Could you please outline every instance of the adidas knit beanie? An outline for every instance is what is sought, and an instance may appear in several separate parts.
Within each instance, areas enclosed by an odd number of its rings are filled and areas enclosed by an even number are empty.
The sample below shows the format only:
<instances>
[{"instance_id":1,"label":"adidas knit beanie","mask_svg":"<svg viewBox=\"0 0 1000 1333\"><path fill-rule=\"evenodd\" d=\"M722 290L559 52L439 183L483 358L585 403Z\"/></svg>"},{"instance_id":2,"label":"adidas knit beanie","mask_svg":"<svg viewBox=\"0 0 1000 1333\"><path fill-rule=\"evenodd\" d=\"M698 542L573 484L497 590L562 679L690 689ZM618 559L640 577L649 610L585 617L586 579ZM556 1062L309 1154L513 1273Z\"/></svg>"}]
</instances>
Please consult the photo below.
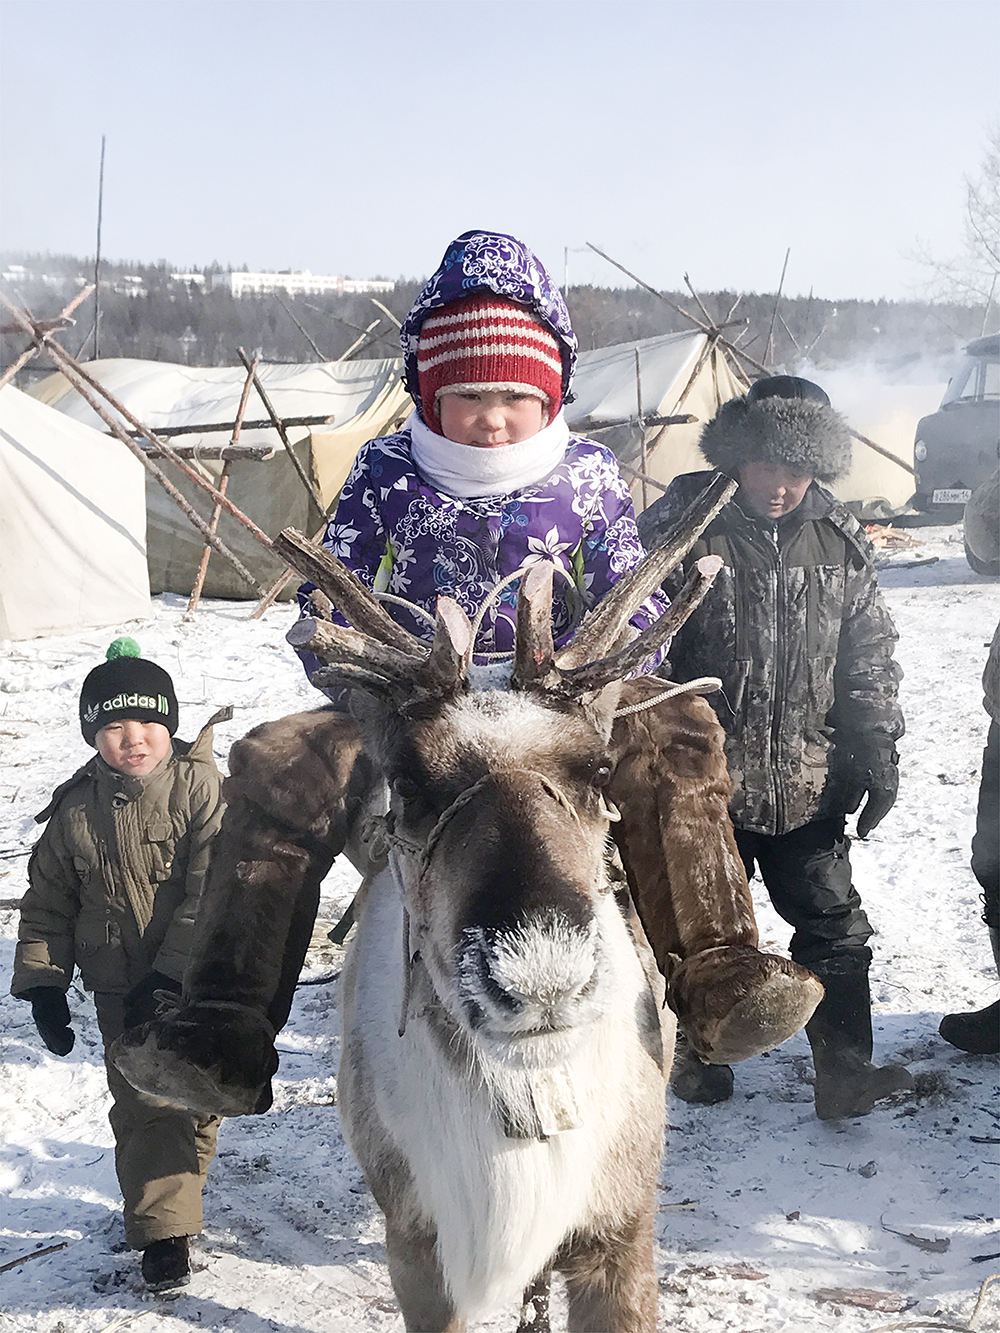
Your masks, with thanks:
<instances>
[{"instance_id":1,"label":"adidas knit beanie","mask_svg":"<svg viewBox=\"0 0 1000 1333\"><path fill-rule=\"evenodd\" d=\"M178 727L178 705L171 677L162 667L141 657L137 643L129 638L118 638L108 648L106 661L92 670L83 683L79 704L82 735L89 745L94 746L97 732L111 722L130 719L147 722L158 722L165 726L172 737Z\"/></svg>"},{"instance_id":2,"label":"adidas knit beanie","mask_svg":"<svg viewBox=\"0 0 1000 1333\"><path fill-rule=\"evenodd\" d=\"M440 307L425 318L420 329L417 358L420 399L427 425L440 435L439 395L471 388L530 392L543 400L550 423L562 406L563 363L560 347L554 335L523 305L483 290L473 295Z\"/></svg>"}]
</instances>

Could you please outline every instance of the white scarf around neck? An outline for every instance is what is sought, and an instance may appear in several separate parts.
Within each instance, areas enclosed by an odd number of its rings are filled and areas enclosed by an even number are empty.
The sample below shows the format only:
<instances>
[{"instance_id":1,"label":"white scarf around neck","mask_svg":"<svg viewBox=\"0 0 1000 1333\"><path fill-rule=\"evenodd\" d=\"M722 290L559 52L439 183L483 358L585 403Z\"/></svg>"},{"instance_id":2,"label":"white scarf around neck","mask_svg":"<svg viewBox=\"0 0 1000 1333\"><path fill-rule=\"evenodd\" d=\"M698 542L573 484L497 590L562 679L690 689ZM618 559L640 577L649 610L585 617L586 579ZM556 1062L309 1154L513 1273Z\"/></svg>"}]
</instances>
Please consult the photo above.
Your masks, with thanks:
<instances>
[{"instance_id":1,"label":"white scarf around neck","mask_svg":"<svg viewBox=\"0 0 1000 1333\"><path fill-rule=\"evenodd\" d=\"M413 459L422 474L438 489L456 498L489 498L520 490L539 482L551 473L564 458L569 439L569 429L561 411L552 423L530 438L522 442L490 448L458 444L431 430L414 411L405 425L411 435Z\"/></svg>"}]
</instances>

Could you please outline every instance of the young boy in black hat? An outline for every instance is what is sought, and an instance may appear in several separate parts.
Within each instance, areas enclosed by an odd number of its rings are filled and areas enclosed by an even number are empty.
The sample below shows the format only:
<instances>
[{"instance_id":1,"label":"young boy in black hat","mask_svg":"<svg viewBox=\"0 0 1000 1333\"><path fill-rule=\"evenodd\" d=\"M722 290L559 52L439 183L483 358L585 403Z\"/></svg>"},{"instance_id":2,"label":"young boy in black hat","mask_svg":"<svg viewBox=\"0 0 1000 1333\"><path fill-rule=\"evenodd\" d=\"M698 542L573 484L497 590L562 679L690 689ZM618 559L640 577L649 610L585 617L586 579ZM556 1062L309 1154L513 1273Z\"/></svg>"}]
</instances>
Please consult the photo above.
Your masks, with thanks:
<instances>
[{"instance_id":1,"label":"young boy in black hat","mask_svg":"<svg viewBox=\"0 0 1000 1333\"><path fill-rule=\"evenodd\" d=\"M23 899L11 994L31 1003L34 1021L45 1044L55 1055L67 1056L75 1041L66 994L77 966L86 988L93 991L105 1049L124 1030L154 1017L164 993L179 992L196 909L214 837L222 818L221 777L212 756L212 725L232 713L220 711L191 744L175 739L179 711L171 677L159 665L141 658L134 640L118 639L108 649L108 660L89 672L78 704L83 737L98 753L55 792L37 822L48 822L29 860L29 887ZM188 1237L201 1231L201 1191L214 1153L218 1119L180 1111L138 1092L106 1061L108 1084L114 1100L109 1116L116 1143L116 1167L123 1195L126 1241L143 1252L142 1271L148 1286L157 1289L184 1284L189 1278Z\"/></svg>"},{"instance_id":2,"label":"young boy in black hat","mask_svg":"<svg viewBox=\"0 0 1000 1333\"><path fill-rule=\"evenodd\" d=\"M904 731L896 692L901 673L892 656L896 632L879 592L871 548L859 523L824 485L850 470L851 432L820 387L796 376L775 376L756 382L745 397L726 402L702 432L701 449L708 463L739 480L741 489L703 534L672 579L679 587L691 563L708 552L721 555L726 565L702 604L672 642L669 657L677 682L709 674L722 677L723 690L710 697L726 733L726 752L733 788L730 809L739 850L750 877L758 868L777 912L794 928L790 956L818 976L827 993L806 1027L816 1069L815 1106L821 1120L866 1113L879 1098L912 1083L902 1066L873 1066L868 940L873 931L852 882L845 816L860 808L856 835L865 839L894 804L898 783L896 741ZM704 1065L689 1053L675 1062L672 1089L688 1102L715 1102L732 1096L733 1078L729 1067ZM639 517L639 531L648 548L656 543L711 477L703 472L676 477L666 494Z\"/></svg>"}]
</instances>

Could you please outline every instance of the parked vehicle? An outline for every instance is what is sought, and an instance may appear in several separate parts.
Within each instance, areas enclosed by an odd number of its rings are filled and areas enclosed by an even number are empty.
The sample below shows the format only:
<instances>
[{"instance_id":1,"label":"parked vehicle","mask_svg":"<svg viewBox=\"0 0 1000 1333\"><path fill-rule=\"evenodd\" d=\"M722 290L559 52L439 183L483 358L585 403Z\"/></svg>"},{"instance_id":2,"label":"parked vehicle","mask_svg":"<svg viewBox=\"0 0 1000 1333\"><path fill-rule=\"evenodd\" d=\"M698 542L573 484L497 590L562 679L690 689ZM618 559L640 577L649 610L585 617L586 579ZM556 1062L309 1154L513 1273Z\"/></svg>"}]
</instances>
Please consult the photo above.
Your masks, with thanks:
<instances>
[{"instance_id":1,"label":"parked vehicle","mask_svg":"<svg viewBox=\"0 0 1000 1333\"><path fill-rule=\"evenodd\" d=\"M934 516L941 523L959 522L973 491L985 482L997 466L1000 455L1000 335L994 334L968 344L961 362L948 383L938 411L919 420L915 434L914 461L917 470L915 494L911 502L912 508Z\"/></svg>"}]
</instances>

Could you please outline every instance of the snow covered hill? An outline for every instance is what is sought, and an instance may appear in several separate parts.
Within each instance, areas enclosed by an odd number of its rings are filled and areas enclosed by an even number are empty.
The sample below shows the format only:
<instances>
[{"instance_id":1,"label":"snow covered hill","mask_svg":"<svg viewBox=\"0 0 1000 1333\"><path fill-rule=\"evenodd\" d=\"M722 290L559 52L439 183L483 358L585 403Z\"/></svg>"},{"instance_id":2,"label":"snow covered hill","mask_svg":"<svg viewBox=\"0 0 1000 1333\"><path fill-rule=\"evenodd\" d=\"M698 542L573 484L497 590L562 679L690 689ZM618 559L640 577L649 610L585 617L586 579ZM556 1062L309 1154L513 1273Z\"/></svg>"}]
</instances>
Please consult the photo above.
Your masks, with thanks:
<instances>
[{"instance_id":1,"label":"snow covered hill","mask_svg":"<svg viewBox=\"0 0 1000 1333\"><path fill-rule=\"evenodd\" d=\"M856 882L873 923L876 1059L904 1059L917 1077L917 1091L859 1120L823 1124L813 1116L808 1045L801 1034L774 1053L737 1066L734 1101L701 1109L670 1099L657 1228L662 1327L690 1333L786 1333L914 1328L1000 1330L1000 1282L987 1289L970 1325L984 1279L1000 1270L997 1229L1000 1138L996 1058L964 1056L937 1037L942 1012L982 1006L996 996L997 981L968 863L986 718L979 680L1000 607L997 584L974 575L964 561L960 528L915 532L924 545L892 557L881 581L899 629L905 717L899 804L867 842L854 847ZM178 1333L193 1328L241 1333L342 1333L403 1329L384 1266L381 1218L341 1138L336 1104L338 953L318 935L288 1027L278 1036L281 1062L273 1111L224 1123L205 1195L206 1230L195 1246L193 1283L170 1299L144 1292L136 1254L124 1249L99 1037L91 999L74 985L69 996L79 1040L66 1060L49 1055L37 1038L27 1005L0 997L0 1123L3 1139L0 1264L61 1245L2 1274L0 1328L11 1333ZM216 732L216 753L222 764L233 740L263 720L315 705L316 698L282 637L294 612L283 606L252 622L246 604L205 602L192 623L183 622L184 599L163 595L154 600L155 619L85 636L4 645L0 667L0 969L6 991L28 850L50 790L90 755L75 722L79 685L116 633L128 632L173 674L181 703L181 735L189 738L221 703L236 705L234 721ZM336 921L358 877L338 862L325 884L321 916ZM761 892L756 894L762 938L783 952L790 934ZM514 1310L488 1328L514 1330ZM902 569L909 560L934 555L935 564Z\"/></svg>"}]
</instances>

